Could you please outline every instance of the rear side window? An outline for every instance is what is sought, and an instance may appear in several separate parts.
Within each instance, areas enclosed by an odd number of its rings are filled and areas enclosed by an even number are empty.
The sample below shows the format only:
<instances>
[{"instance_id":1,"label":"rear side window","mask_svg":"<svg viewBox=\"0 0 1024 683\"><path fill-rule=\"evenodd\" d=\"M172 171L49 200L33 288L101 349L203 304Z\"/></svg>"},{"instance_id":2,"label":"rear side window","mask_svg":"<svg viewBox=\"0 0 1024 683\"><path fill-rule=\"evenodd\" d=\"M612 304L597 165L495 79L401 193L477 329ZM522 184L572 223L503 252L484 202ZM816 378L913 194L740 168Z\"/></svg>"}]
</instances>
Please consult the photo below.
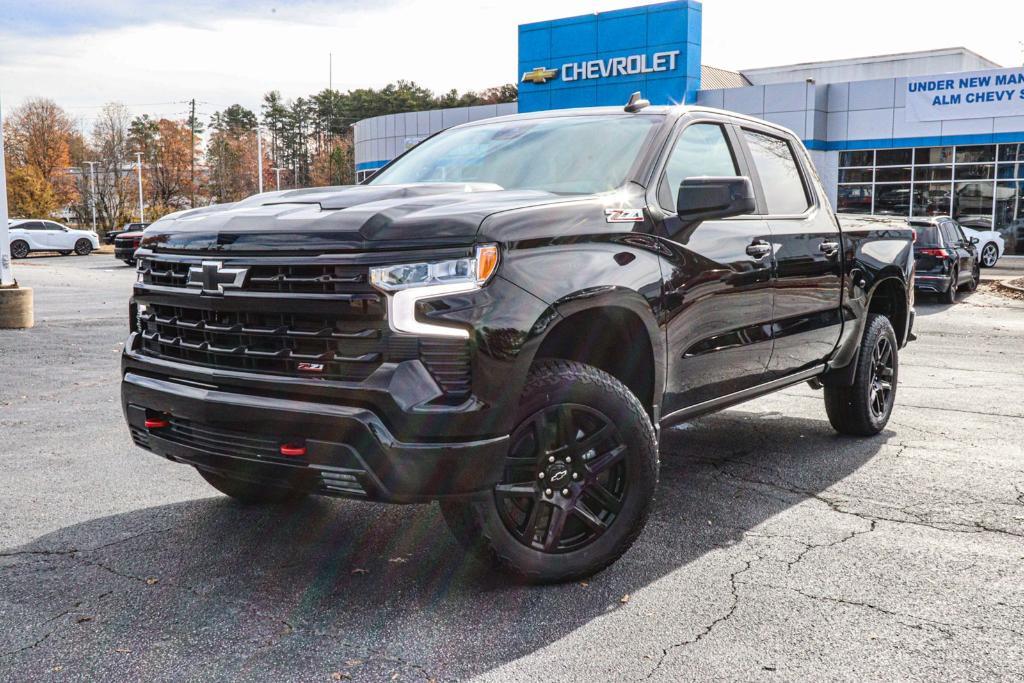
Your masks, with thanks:
<instances>
[{"instance_id":1,"label":"rear side window","mask_svg":"<svg viewBox=\"0 0 1024 683\"><path fill-rule=\"evenodd\" d=\"M769 214L776 215L802 214L809 208L810 203L802 177L789 143L784 139L748 130L743 131L752 155L765 194Z\"/></svg>"},{"instance_id":2,"label":"rear side window","mask_svg":"<svg viewBox=\"0 0 1024 683\"><path fill-rule=\"evenodd\" d=\"M941 224L943 235L947 246L952 246L962 241L956 226L951 221L943 221Z\"/></svg>"},{"instance_id":3,"label":"rear side window","mask_svg":"<svg viewBox=\"0 0 1024 683\"><path fill-rule=\"evenodd\" d=\"M706 176L736 176L738 172L734 157L722 126L708 123L699 123L688 126L679 136L667 162L660 191L660 202L667 207L676 208L676 199L679 186L686 178Z\"/></svg>"}]
</instances>

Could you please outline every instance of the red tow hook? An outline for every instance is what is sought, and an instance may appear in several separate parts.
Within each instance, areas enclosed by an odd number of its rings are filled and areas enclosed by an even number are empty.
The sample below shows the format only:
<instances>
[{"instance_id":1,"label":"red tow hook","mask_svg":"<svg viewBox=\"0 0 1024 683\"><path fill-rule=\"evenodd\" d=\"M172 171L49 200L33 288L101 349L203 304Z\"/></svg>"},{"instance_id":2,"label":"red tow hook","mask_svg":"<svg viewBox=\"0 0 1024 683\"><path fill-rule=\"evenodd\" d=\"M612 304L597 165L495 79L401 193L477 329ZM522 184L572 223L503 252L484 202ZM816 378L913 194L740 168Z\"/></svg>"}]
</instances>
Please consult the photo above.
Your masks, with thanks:
<instances>
[{"instance_id":1,"label":"red tow hook","mask_svg":"<svg viewBox=\"0 0 1024 683\"><path fill-rule=\"evenodd\" d=\"M281 455L288 457L298 457L305 456L307 452L306 445L299 443L284 443L286 444L281 444L279 450Z\"/></svg>"},{"instance_id":2,"label":"red tow hook","mask_svg":"<svg viewBox=\"0 0 1024 683\"><path fill-rule=\"evenodd\" d=\"M169 426L170 424L168 420L160 418L146 418L145 423L145 427L148 429L156 429L165 428Z\"/></svg>"}]
</instances>

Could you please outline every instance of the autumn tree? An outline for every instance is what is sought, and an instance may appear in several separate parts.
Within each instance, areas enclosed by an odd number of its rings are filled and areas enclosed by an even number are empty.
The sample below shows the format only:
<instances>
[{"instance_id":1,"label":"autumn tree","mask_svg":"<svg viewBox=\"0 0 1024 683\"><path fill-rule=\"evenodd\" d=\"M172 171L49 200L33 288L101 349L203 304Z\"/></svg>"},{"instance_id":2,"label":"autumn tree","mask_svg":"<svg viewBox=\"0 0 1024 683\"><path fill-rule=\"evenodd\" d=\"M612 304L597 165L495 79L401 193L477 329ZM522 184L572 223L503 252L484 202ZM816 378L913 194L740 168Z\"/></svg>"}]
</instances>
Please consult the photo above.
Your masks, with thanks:
<instances>
[{"instance_id":1,"label":"autumn tree","mask_svg":"<svg viewBox=\"0 0 1024 683\"><path fill-rule=\"evenodd\" d=\"M52 100L43 98L31 98L13 110L4 123L5 153L13 168L31 167L38 171L38 175L46 183L60 206L70 203L75 197L75 184L66 171L72 162L71 151L80 138L69 115ZM21 176L26 182L30 177L35 178L34 173Z\"/></svg>"},{"instance_id":2,"label":"autumn tree","mask_svg":"<svg viewBox=\"0 0 1024 683\"><path fill-rule=\"evenodd\" d=\"M59 203L51 185L47 181L36 167L29 165L22 165L8 169L7 176L8 208L10 217L39 218L52 218L59 208Z\"/></svg>"}]
</instances>

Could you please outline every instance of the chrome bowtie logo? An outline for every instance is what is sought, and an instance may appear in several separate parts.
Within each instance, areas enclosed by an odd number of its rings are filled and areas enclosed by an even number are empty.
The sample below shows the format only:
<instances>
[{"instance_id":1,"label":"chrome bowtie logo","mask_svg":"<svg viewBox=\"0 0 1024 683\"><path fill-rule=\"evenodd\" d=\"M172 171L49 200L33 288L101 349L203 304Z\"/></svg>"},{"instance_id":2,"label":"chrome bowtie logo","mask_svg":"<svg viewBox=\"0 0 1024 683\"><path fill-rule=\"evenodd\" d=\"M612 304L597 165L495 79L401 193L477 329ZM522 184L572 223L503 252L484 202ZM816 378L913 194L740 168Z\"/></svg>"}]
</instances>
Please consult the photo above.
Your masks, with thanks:
<instances>
[{"instance_id":1,"label":"chrome bowtie logo","mask_svg":"<svg viewBox=\"0 0 1024 683\"><path fill-rule=\"evenodd\" d=\"M189 287L201 288L203 294L223 294L226 288L241 288L248 272L248 268L225 268L221 262L213 261L203 261L201 266L190 266L187 283Z\"/></svg>"},{"instance_id":2,"label":"chrome bowtie logo","mask_svg":"<svg viewBox=\"0 0 1024 683\"><path fill-rule=\"evenodd\" d=\"M522 76L522 82L527 82L537 84L543 84L550 80L554 79L558 76L558 71L554 69L549 69L542 67L538 67L529 72L524 72Z\"/></svg>"},{"instance_id":3,"label":"chrome bowtie logo","mask_svg":"<svg viewBox=\"0 0 1024 683\"><path fill-rule=\"evenodd\" d=\"M568 470L562 469L553 474L548 481L555 482L559 481L564 478L568 475Z\"/></svg>"}]
</instances>

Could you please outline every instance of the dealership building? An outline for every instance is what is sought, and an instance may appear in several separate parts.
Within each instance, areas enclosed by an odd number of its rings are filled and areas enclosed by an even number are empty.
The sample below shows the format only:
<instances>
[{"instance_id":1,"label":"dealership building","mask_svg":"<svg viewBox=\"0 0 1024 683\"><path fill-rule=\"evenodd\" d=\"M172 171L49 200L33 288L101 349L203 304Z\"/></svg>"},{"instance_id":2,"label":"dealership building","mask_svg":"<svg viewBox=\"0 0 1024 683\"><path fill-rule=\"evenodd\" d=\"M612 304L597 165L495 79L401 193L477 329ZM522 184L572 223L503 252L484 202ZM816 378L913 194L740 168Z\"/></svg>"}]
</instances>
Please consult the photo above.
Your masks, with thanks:
<instances>
[{"instance_id":1,"label":"dealership building","mask_svg":"<svg viewBox=\"0 0 1024 683\"><path fill-rule=\"evenodd\" d=\"M360 181L427 136L456 124L520 112L624 104L637 89L654 104L692 103L755 116L787 127L802 138L838 211L902 216L951 215L973 228L999 230L1006 240L1008 253L1024 254L1024 67L1005 68L963 47L782 66L731 72L701 64L701 3L683 0L519 25L518 64L519 102L513 103L394 114L366 119L354 124L356 175Z\"/></svg>"}]
</instances>

